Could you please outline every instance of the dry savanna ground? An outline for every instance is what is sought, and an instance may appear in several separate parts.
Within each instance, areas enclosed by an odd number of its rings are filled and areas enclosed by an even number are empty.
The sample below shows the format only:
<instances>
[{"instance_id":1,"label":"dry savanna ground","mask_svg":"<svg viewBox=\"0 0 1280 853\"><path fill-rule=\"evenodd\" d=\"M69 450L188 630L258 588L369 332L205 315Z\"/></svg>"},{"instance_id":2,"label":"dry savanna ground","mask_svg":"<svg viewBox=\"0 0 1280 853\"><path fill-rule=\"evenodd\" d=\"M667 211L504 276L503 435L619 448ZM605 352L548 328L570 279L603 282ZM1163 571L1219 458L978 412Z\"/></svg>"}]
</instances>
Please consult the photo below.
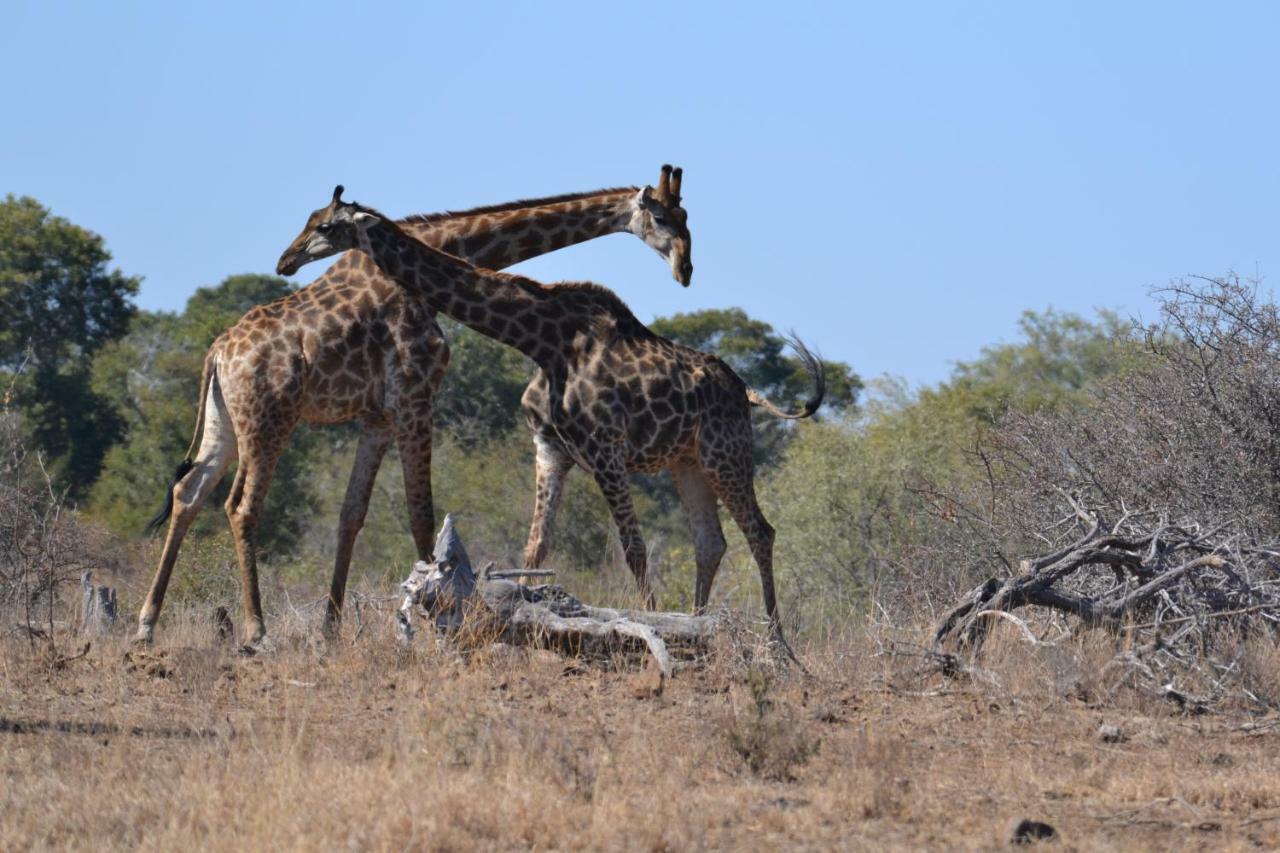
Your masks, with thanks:
<instances>
[{"instance_id":1,"label":"dry savanna ground","mask_svg":"<svg viewBox=\"0 0 1280 853\"><path fill-rule=\"evenodd\" d=\"M704 668L683 671L658 692L650 674L621 659L608 664L576 662L546 651L493 647L462 653L422 637L414 650L399 648L385 620L370 620L332 647L317 643L310 625L276 620L277 650L248 658L216 640L205 618L175 608L166 613L154 648L132 650L123 635L97 639L85 656L51 665L44 647L15 632L4 639L0 691L0 848L285 849L986 849L1007 845L1012 824L1023 817L1052 824L1063 849L1226 849L1280 845L1280 719L1237 713L1185 716L1166 703L1114 688L1100 668L1106 650L1080 646L1046 652L1001 635L982 661L995 680L947 679L910 654L891 654L883 632L867 631L800 647L812 677L750 663L742 648L723 648ZM80 647L67 638L60 652L74 657Z\"/></svg>"}]
</instances>

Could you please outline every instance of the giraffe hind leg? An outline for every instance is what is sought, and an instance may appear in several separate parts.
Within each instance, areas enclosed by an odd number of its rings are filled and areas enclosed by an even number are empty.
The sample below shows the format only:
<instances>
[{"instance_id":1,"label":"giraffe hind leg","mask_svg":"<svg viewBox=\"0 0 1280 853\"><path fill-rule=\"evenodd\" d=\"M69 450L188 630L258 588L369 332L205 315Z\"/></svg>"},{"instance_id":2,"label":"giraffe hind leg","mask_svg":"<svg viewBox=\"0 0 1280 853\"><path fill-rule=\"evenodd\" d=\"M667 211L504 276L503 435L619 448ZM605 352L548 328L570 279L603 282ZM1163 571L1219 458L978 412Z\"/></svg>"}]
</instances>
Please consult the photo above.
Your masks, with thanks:
<instances>
[{"instance_id":1,"label":"giraffe hind leg","mask_svg":"<svg viewBox=\"0 0 1280 853\"><path fill-rule=\"evenodd\" d=\"M206 397L203 431L199 450L189 469L174 483L170 491L170 507L168 531L157 570L139 616L139 626L134 641L147 643L151 641L170 578L184 537L199 511L217 485L236 453L237 448L235 432L217 383L212 382Z\"/></svg>"},{"instance_id":2,"label":"giraffe hind leg","mask_svg":"<svg viewBox=\"0 0 1280 853\"><path fill-rule=\"evenodd\" d=\"M741 419L733 418L726 428L714 434L705 433L700 437L699 462L709 482L745 536L760 574L763 601L774 638L794 661L795 657L784 637L777 602L773 571L773 550L775 531L760 509L755 492L750 421L745 415Z\"/></svg>"},{"instance_id":3,"label":"giraffe hind leg","mask_svg":"<svg viewBox=\"0 0 1280 853\"><path fill-rule=\"evenodd\" d=\"M434 545L434 510L431 477L432 454L431 407L421 406L416 411L399 413L395 428L395 438L401 460L410 519L410 528L419 559L430 560Z\"/></svg>"}]
</instances>

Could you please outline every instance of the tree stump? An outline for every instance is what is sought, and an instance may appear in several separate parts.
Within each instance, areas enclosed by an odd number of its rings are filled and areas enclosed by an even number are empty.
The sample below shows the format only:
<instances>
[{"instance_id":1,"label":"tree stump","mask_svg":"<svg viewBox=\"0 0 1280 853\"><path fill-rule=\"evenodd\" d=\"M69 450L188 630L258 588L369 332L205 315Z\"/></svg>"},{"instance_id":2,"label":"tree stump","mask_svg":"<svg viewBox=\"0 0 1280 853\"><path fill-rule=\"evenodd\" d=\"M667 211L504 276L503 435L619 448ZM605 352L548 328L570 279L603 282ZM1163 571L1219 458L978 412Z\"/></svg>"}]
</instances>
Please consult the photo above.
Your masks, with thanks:
<instances>
[{"instance_id":1,"label":"tree stump","mask_svg":"<svg viewBox=\"0 0 1280 853\"><path fill-rule=\"evenodd\" d=\"M81 617L81 632L93 636L105 634L114 626L117 614L117 601L115 588L94 585L92 581L92 571L84 571L81 577L82 594Z\"/></svg>"}]
</instances>

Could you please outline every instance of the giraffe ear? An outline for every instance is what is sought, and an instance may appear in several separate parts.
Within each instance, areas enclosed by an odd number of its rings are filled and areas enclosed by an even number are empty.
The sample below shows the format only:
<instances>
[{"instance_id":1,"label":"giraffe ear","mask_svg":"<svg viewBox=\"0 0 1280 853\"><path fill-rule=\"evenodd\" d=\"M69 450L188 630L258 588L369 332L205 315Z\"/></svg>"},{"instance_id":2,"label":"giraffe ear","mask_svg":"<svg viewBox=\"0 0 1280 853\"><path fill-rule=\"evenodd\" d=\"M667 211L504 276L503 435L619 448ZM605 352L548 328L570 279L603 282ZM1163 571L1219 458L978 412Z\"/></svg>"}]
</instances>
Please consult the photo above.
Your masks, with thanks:
<instances>
[{"instance_id":1,"label":"giraffe ear","mask_svg":"<svg viewBox=\"0 0 1280 853\"><path fill-rule=\"evenodd\" d=\"M638 192L638 201L642 204L651 200L653 196L653 187L646 185Z\"/></svg>"},{"instance_id":2,"label":"giraffe ear","mask_svg":"<svg viewBox=\"0 0 1280 853\"><path fill-rule=\"evenodd\" d=\"M352 217L352 221L361 227L368 227L376 224L379 220L378 216L370 212L364 210L355 212Z\"/></svg>"}]
</instances>

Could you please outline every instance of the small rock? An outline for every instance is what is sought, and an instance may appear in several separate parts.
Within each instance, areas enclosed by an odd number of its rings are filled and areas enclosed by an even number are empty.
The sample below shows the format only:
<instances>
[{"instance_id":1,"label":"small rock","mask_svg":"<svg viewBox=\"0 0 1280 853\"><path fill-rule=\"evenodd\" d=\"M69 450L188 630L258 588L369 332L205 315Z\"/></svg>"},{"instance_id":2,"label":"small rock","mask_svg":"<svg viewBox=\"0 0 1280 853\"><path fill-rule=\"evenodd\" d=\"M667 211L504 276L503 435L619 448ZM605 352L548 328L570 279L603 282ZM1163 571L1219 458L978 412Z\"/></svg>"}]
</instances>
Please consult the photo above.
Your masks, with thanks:
<instances>
[{"instance_id":1,"label":"small rock","mask_svg":"<svg viewBox=\"0 0 1280 853\"><path fill-rule=\"evenodd\" d=\"M1097 731L1098 738L1105 743L1122 743L1128 741L1129 737L1117 726L1109 724L1102 724Z\"/></svg>"},{"instance_id":2,"label":"small rock","mask_svg":"<svg viewBox=\"0 0 1280 853\"><path fill-rule=\"evenodd\" d=\"M1010 835L1010 844L1023 845L1055 839L1057 835L1056 830L1049 824L1028 819L1018 820L1013 826Z\"/></svg>"}]
</instances>

